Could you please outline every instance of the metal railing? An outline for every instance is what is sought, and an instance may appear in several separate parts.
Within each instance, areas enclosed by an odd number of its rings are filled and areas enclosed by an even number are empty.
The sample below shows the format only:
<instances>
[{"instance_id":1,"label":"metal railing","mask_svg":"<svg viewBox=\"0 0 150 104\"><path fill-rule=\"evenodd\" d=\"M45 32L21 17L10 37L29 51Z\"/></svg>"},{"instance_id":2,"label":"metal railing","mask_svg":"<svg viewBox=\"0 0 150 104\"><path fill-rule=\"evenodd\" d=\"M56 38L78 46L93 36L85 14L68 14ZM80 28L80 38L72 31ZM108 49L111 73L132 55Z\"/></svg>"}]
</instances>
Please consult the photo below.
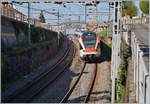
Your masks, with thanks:
<instances>
[{"instance_id":1,"label":"metal railing","mask_svg":"<svg viewBox=\"0 0 150 104\"><path fill-rule=\"evenodd\" d=\"M148 17L137 17L139 18L127 19L129 20L124 20L125 24L144 24L148 22L148 18L147 20Z\"/></svg>"},{"instance_id":2,"label":"metal railing","mask_svg":"<svg viewBox=\"0 0 150 104\"><path fill-rule=\"evenodd\" d=\"M150 103L150 82L149 84L150 80L150 75L148 67L146 65L144 58L144 54L145 54L142 50L141 48L143 48L142 46L136 37L136 36L132 31L131 34L131 43L132 59L134 71L134 86L136 94L136 101L139 103Z\"/></svg>"}]
</instances>

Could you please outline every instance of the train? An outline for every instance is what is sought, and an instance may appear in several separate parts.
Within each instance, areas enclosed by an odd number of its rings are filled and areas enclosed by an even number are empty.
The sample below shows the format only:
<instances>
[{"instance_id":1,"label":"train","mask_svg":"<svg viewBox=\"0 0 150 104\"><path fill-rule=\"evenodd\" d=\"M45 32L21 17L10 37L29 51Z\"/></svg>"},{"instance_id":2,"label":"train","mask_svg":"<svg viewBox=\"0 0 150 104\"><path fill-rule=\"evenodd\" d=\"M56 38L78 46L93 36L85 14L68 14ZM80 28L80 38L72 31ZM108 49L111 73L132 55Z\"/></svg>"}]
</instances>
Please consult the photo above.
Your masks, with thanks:
<instances>
[{"instance_id":1,"label":"train","mask_svg":"<svg viewBox=\"0 0 150 104\"><path fill-rule=\"evenodd\" d=\"M80 57L82 60L89 61L95 60L96 58L100 57L101 53L100 40L100 38L98 34L95 33L97 32L84 31L86 32L82 32L79 36L80 51Z\"/></svg>"}]
</instances>

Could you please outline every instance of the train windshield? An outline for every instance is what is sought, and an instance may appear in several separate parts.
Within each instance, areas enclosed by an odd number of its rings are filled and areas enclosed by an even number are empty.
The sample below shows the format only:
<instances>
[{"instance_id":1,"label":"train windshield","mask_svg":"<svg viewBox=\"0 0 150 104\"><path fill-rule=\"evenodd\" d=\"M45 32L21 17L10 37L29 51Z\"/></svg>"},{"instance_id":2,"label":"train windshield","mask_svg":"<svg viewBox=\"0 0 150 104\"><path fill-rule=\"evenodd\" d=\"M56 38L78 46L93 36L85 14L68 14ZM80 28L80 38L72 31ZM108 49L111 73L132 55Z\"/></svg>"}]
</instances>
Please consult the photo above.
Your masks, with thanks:
<instances>
[{"instance_id":1,"label":"train windshield","mask_svg":"<svg viewBox=\"0 0 150 104\"><path fill-rule=\"evenodd\" d=\"M95 46L96 40L96 33L92 32L85 32L84 34L83 32L82 40L83 38L83 42L86 48L91 48Z\"/></svg>"}]
</instances>

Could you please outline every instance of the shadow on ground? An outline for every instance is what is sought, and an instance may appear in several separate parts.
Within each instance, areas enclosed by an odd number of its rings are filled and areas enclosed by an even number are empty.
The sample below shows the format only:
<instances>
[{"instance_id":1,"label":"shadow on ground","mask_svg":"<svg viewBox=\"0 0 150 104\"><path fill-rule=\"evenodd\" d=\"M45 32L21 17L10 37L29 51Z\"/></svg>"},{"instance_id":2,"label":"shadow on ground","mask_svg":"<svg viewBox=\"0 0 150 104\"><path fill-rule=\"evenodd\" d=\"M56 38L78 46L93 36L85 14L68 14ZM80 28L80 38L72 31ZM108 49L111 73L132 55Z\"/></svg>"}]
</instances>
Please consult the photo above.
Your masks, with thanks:
<instances>
[{"instance_id":1,"label":"shadow on ground","mask_svg":"<svg viewBox=\"0 0 150 104\"><path fill-rule=\"evenodd\" d=\"M111 101L110 96L110 91L102 91L100 92L92 92L91 95L101 95L98 97L90 97L90 101L97 102L95 101L106 100L108 102L109 102ZM84 102L86 95L82 96L81 96L74 99L68 100L68 104L69 103L71 102L72 103L80 103Z\"/></svg>"},{"instance_id":2,"label":"shadow on ground","mask_svg":"<svg viewBox=\"0 0 150 104\"><path fill-rule=\"evenodd\" d=\"M89 61L85 61L88 63L100 63L106 61L111 61L111 49L107 44L102 41L101 42L101 56Z\"/></svg>"}]
</instances>

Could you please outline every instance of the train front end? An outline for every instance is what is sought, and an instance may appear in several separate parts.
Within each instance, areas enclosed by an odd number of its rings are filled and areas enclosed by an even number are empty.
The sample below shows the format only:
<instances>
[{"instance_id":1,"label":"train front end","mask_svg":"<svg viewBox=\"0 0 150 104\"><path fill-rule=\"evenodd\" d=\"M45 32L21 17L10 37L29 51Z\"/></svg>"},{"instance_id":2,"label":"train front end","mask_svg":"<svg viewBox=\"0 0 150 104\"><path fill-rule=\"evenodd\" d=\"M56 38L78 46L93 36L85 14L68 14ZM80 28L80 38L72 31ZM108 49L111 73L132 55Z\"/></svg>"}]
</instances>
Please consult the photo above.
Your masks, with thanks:
<instances>
[{"instance_id":1,"label":"train front end","mask_svg":"<svg viewBox=\"0 0 150 104\"><path fill-rule=\"evenodd\" d=\"M96 59L96 57L99 57L100 55L100 50L101 52L100 47L100 40L98 34L97 36L95 32L83 32L82 36L81 34L79 39L80 45L80 55L81 59L88 61Z\"/></svg>"}]
</instances>

